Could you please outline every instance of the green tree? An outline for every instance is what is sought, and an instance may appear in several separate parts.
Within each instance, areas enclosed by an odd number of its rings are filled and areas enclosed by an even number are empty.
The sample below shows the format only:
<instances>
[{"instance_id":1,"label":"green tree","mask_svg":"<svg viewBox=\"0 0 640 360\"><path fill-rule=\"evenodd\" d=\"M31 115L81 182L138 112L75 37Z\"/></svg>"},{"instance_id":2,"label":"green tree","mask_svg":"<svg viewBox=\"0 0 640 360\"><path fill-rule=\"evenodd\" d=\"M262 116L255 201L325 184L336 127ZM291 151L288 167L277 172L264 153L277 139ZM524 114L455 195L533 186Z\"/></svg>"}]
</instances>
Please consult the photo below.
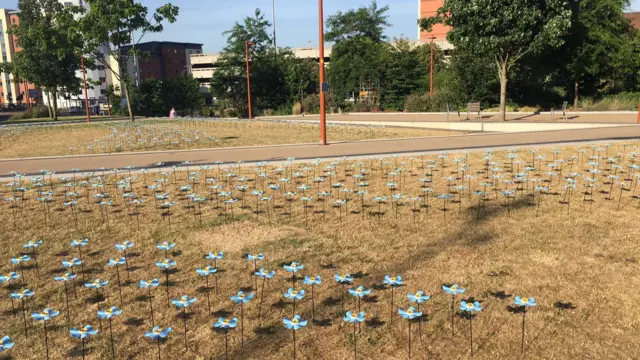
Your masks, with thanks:
<instances>
[{"instance_id":1,"label":"green tree","mask_svg":"<svg viewBox=\"0 0 640 360\"><path fill-rule=\"evenodd\" d=\"M289 57L286 69L285 78L286 83L289 90L289 96L292 102L301 101L305 96L319 92L318 91L319 81L319 66L317 62L312 59L298 59L293 56Z\"/></svg>"},{"instance_id":2,"label":"green tree","mask_svg":"<svg viewBox=\"0 0 640 360\"><path fill-rule=\"evenodd\" d=\"M128 70L130 58L134 60L145 55L136 46L147 33L158 33L163 31L163 22L175 23L180 8L169 3L158 7L153 14L149 14L149 9L140 3L129 0L87 0L88 12L81 18L80 29L86 43L84 53L88 54L90 60L105 67L122 85L127 103L130 119L134 122L134 115L129 95L131 80ZM129 46L128 51L123 53L120 48ZM139 35L136 40L133 34Z\"/></svg>"},{"instance_id":3,"label":"green tree","mask_svg":"<svg viewBox=\"0 0 640 360\"><path fill-rule=\"evenodd\" d=\"M53 95L53 106L52 117L57 121L57 95L59 91L78 91L80 84L75 72L80 68L79 50L83 47L82 39L75 30L77 25L74 15L78 14L81 10L79 7L65 6L57 0L20 0L18 4L20 12L20 23L11 27L11 33L17 37L18 45L24 49L16 54L13 66L15 81L19 81L18 78L26 80L42 88Z\"/></svg>"},{"instance_id":4,"label":"green tree","mask_svg":"<svg viewBox=\"0 0 640 360\"><path fill-rule=\"evenodd\" d=\"M248 113L246 65L246 41L250 41L249 54L249 61L251 85L252 105L254 112L259 113L267 109L284 111L292 103L291 96L292 92L299 90L299 82L301 74L293 75L290 66L296 62L290 49L273 49L269 29L271 25L264 17L260 9L256 9L253 16L245 18L242 23L237 22L232 29L223 33L227 38L227 43L218 61L218 67L212 78L211 92L214 97L227 103L244 114ZM288 86L287 77L297 82L293 89ZM307 88L308 82L304 80L302 86Z\"/></svg>"},{"instance_id":5,"label":"green tree","mask_svg":"<svg viewBox=\"0 0 640 360\"><path fill-rule=\"evenodd\" d=\"M559 47L564 43L563 36L571 24L571 13L566 0L541 0L537 1L525 0L445 0L443 5L434 17L418 20L422 30L430 31L434 24L443 23L452 27L447 38L458 50L479 56L492 56L496 64L500 81L500 110L502 120L506 120L506 101L509 70L527 54L538 53L548 47Z\"/></svg>"},{"instance_id":6,"label":"green tree","mask_svg":"<svg viewBox=\"0 0 640 360\"><path fill-rule=\"evenodd\" d=\"M327 70L327 75L332 102L342 108L345 99L353 97L360 92L361 88L365 88L370 91L369 101L371 106L377 106L380 86L383 81L382 54L388 48L381 42L385 40L384 29L390 25L387 21L389 6L379 8L375 0L369 7L363 7L343 13L339 11L335 14L328 17L326 40L335 42L332 51L331 62Z\"/></svg>"},{"instance_id":7,"label":"green tree","mask_svg":"<svg viewBox=\"0 0 640 360\"><path fill-rule=\"evenodd\" d=\"M151 78L144 81L137 87L132 87L131 92L131 97L134 114L144 116L168 116L168 109L175 108L180 114L192 114L202 106L204 100L201 92L199 83L190 75L183 75L166 81Z\"/></svg>"},{"instance_id":8,"label":"green tree","mask_svg":"<svg viewBox=\"0 0 640 360\"><path fill-rule=\"evenodd\" d=\"M616 64L616 58L623 48L628 47L628 35L631 30L629 22L624 16L624 10L629 4L629 0L583 0L570 3L572 13L571 20L571 26L564 38L564 45L551 55L550 59L555 59L559 62L558 68L564 70L568 78L568 82L572 85L568 92L574 94L574 108L578 107L581 84L589 81L596 82L611 76L621 64Z\"/></svg>"},{"instance_id":9,"label":"green tree","mask_svg":"<svg viewBox=\"0 0 640 360\"><path fill-rule=\"evenodd\" d=\"M371 39L377 42L383 41L386 37L383 35L384 29L390 25L387 21L389 6L379 8L376 1L373 0L369 7L361 7L357 9L352 9L343 14L340 10L335 14L328 17L326 23L328 30L325 36L325 41L338 43L342 41L352 39L358 37L363 37Z\"/></svg>"}]
</instances>

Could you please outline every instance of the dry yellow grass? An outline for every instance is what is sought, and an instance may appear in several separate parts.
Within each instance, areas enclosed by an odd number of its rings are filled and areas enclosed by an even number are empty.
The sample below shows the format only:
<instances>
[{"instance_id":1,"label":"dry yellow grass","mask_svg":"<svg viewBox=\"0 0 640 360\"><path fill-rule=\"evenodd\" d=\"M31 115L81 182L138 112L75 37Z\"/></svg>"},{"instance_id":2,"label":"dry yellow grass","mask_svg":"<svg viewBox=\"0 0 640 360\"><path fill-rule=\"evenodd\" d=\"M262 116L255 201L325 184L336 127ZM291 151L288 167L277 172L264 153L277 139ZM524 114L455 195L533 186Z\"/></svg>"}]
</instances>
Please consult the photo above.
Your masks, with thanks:
<instances>
[{"instance_id":1,"label":"dry yellow grass","mask_svg":"<svg viewBox=\"0 0 640 360\"><path fill-rule=\"evenodd\" d=\"M218 316L239 317L239 308L228 298L242 288L251 292L253 264L245 260L246 252L263 253L266 259L257 265L278 272L274 279L267 281L262 321L257 318L258 296L245 307L245 348L240 348L240 326L230 333L230 359L284 359L292 357L292 333L283 329L281 318L291 317L292 306L281 297L292 282L281 266L294 260L306 265L299 277L321 275L324 283L316 288L316 323L297 332L298 359L353 359L352 328L340 320L340 290L332 277L337 273L351 273L356 279L354 283L374 290L362 306L368 319L357 336L360 359L407 359L407 323L393 309L394 321L390 323L390 291L382 283L385 274L402 275L405 285L395 291L395 307L410 307L405 293L423 290L433 298L424 306L423 340L418 340L418 326L412 326L413 359L470 359L468 321L456 316L454 336L450 331L451 299L441 291L442 284L456 282L467 289L457 300L475 298L485 308L473 321L475 359L635 359L640 354L638 296L638 197L632 198L635 185L628 181L618 210L619 185L615 184L609 201L608 166L602 161L593 203L583 201L582 178L589 166L574 148L566 148L554 156L566 160L575 155L572 165L565 163L562 170L565 177L570 169L583 173L569 205L563 203L563 183L554 178L536 216L538 198L519 191L509 208L490 191L478 221L476 197L462 196L462 204L449 203L444 213L442 200L431 199L428 207L414 213L411 200L398 208L387 202L379 215L372 196L390 195L384 183L395 180L386 175L395 168L406 168L406 173L395 177L401 193L411 198L421 194L419 179L426 176L425 159L438 165L431 178L435 194L447 193L447 176L455 176L454 155L449 155L444 173L437 157L349 162L345 178L343 163L335 165L337 176L331 180L354 190L351 174L366 168L369 194L365 198L365 215L360 214L360 199L352 193L347 214L329 206L324 216L315 186L307 192L315 197L306 225L300 194L296 198L291 219L280 189L270 204L260 203L260 213L254 215L255 197L247 193L246 209L240 209L241 201L224 211L215 197L193 211L176 187L188 183L186 172L169 175L165 191L175 203L171 216L162 216L150 195L144 195L142 173L134 182L135 194L147 201L140 211L140 228L124 204L113 177L107 178L105 189L114 196L107 225L93 199L88 201L86 188L80 186L77 226L70 209L62 205L65 188L57 186L47 225L33 189L15 210L2 203L0 217L3 246L0 251L3 264L23 251L22 245L31 239L44 239L38 255L40 276L33 267L25 270L26 283L37 295L26 303L29 312L51 307L64 313L50 323L49 342L52 359L79 357L80 342L69 337L66 323L63 286L50 279L61 272L60 261L78 256L68 245L72 239L89 238L89 244L83 251L87 280L108 279L106 306L117 305L125 312L113 321L118 359L156 358L156 345L143 339L143 333L151 329L147 299L137 286L138 280L158 278L163 284L155 290L156 324L174 329L162 349L162 359L224 359L224 336L210 330ZM24 338L22 319L11 315L11 305L7 297L0 304L0 336L8 334L17 342L11 353L18 359L41 359L45 357L42 327L28 318L30 337ZM184 352L183 325L176 309L167 307L163 274L154 264L165 256L154 244L164 241L177 243L169 257L177 261L176 271L170 275L170 297L174 299L184 294L198 297L188 321L189 352ZM124 303L120 304L115 271L105 266L109 258L119 257L113 245L130 239L136 245L129 254L131 281L123 286ZM203 279L196 276L195 268L211 264L203 256L210 251L225 251L224 259L219 262L219 296L211 289L211 316L208 312ZM93 293L79 286L77 300L72 297L71 326L97 325L96 304L90 299ZM526 355L520 356L521 316L507 311L515 295L535 297L539 305L527 313ZM194 190L209 197L207 177L219 178L226 192L241 183L214 170L202 170ZM89 341L89 358L110 358L108 334L105 329ZM311 319L310 288L299 281L296 285L308 291L298 309L303 318ZM247 176L250 188L267 188L249 168L235 169L238 177ZM468 154L472 174L485 168L481 153ZM632 147L616 144L599 152L604 157L631 151ZM493 155L505 177L511 176L505 151ZM289 168L277 175L275 164L268 165L269 183L288 176ZM472 190L481 189L484 173L471 181ZM632 175L627 167L617 171L621 180ZM346 294L344 308L354 310L354 301ZM523 148L517 153L524 162L532 156ZM308 165L313 180L313 165L296 164L293 173ZM617 163L629 165L632 159L624 154ZM147 173L147 183L164 176ZM315 165L316 176L328 164ZM3 185L3 198L13 195ZM552 160L550 148L540 151ZM322 184L322 191L329 191L328 179ZM4 273L14 269L7 264L0 269ZM590 157L592 149L587 148L584 157Z\"/></svg>"},{"instance_id":2,"label":"dry yellow grass","mask_svg":"<svg viewBox=\"0 0 640 360\"><path fill-rule=\"evenodd\" d=\"M147 151L194 149L222 147L310 143L318 142L319 125L276 122L242 121L230 121L142 120L134 123L120 122L48 126L0 129L0 158L21 158L28 157ZM459 132L404 128L390 128L359 126L333 126L331 132L331 141L351 141L376 139L459 135Z\"/></svg>"}]
</instances>

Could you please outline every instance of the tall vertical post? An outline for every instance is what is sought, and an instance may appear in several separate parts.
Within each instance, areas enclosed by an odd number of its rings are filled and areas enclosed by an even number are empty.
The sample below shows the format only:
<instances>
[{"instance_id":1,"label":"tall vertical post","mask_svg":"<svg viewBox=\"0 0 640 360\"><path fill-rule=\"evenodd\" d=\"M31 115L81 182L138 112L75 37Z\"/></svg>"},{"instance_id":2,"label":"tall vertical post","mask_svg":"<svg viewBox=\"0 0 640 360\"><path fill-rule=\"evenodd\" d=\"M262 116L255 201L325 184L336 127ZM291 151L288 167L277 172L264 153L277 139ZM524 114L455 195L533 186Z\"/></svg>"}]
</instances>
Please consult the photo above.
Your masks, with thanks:
<instances>
[{"instance_id":1,"label":"tall vertical post","mask_svg":"<svg viewBox=\"0 0 640 360\"><path fill-rule=\"evenodd\" d=\"M88 95L87 85L86 78L86 71L85 67L84 54L81 54L81 61L83 77L85 103L87 120L90 124L91 118L89 106Z\"/></svg>"},{"instance_id":2,"label":"tall vertical post","mask_svg":"<svg viewBox=\"0 0 640 360\"><path fill-rule=\"evenodd\" d=\"M108 110L108 116L111 117L111 108L110 103L109 90L108 75L105 71L105 78L106 94Z\"/></svg>"},{"instance_id":3,"label":"tall vertical post","mask_svg":"<svg viewBox=\"0 0 640 360\"><path fill-rule=\"evenodd\" d=\"M276 50L277 50L276 37L276 26L275 7L275 0L272 0L272 19L273 25L272 23L273 29L273 45Z\"/></svg>"},{"instance_id":4,"label":"tall vertical post","mask_svg":"<svg viewBox=\"0 0 640 360\"><path fill-rule=\"evenodd\" d=\"M327 145L326 132L326 119L325 96L324 90L325 78L324 53L324 38L323 15L323 0L318 0L319 8L319 60L320 94L320 141L321 145Z\"/></svg>"},{"instance_id":5,"label":"tall vertical post","mask_svg":"<svg viewBox=\"0 0 640 360\"><path fill-rule=\"evenodd\" d=\"M434 93L433 87L434 75L434 37L431 37L431 46L430 65L430 97L432 97Z\"/></svg>"},{"instance_id":6,"label":"tall vertical post","mask_svg":"<svg viewBox=\"0 0 640 360\"><path fill-rule=\"evenodd\" d=\"M249 119L252 119L252 113L251 94L250 76L249 59L249 46L254 44L248 41L245 41L246 49L246 65L247 85L248 107Z\"/></svg>"}]
</instances>

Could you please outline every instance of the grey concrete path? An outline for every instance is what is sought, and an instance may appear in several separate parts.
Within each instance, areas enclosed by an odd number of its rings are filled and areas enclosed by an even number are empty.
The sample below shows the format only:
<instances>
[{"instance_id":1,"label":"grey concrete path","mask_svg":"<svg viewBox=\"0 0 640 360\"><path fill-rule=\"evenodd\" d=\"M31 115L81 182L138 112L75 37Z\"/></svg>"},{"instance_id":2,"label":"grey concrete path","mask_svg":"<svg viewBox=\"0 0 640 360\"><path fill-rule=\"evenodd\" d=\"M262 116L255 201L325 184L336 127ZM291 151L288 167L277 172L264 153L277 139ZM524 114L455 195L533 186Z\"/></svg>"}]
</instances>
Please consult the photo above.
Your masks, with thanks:
<instances>
[{"instance_id":1,"label":"grey concrete path","mask_svg":"<svg viewBox=\"0 0 640 360\"><path fill-rule=\"evenodd\" d=\"M498 133L406 139L380 140L353 142L340 142L325 146L308 144L197 150L115 154L0 160L0 176L5 176L13 170L28 174L36 174L41 168L60 173L68 172L72 168L78 168L82 171L92 171L102 168L121 168L132 165L138 168L153 167L155 163L162 162L167 166L178 165L185 161L190 161L195 165L212 164L218 160L224 163L285 160L290 157L301 159L326 158L348 156L365 156L377 154L395 154L437 151L448 151L497 147L613 140L640 140L640 125L632 125L594 129L547 131L520 133Z\"/></svg>"},{"instance_id":2,"label":"grey concrete path","mask_svg":"<svg viewBox=\"0 0 640 360\"><path fill-rule=\"evenodd\" d=\"M431 122L445 122L447 119L445 114L439 113L404 113L400 114L394 113L370 113L366 114L331 114L327 116L327 120L340 121L351 121L355 122L368 121ZM638 112L617 112L597 113L581 112L581 113L568 113L568 123L601 123L634 124L638 123ZM543 113L539 114L523 113L507 113L508 122L541 122L545 123L549 122L558 123L565 122L562 117L562 113L556 113L552 119L551 114ZM462 122L502 122L499 118L499 113L482 113L481 119L477 119L475 115L470 115L470 120L466 120L466 113L461 114ZM313 120L319 120L319 115L309 115L305 116L267 117L259 119ZM457 122L458 120L457 114L452 113L449 117L448 121Z\"/></svg>"}]
</instances>

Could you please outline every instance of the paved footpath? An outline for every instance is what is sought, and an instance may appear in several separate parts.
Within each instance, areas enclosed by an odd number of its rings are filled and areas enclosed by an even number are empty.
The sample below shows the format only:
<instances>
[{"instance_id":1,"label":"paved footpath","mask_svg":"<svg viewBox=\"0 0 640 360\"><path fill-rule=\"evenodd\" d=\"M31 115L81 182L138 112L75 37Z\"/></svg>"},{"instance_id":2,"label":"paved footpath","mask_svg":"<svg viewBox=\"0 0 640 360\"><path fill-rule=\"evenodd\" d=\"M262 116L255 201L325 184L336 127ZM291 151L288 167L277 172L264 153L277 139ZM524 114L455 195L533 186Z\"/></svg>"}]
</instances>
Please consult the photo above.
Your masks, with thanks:
<instances>
[{"instance_id":1,"label":"paved footpath","mask_svg":"<svg viewBox=\"0 0 640 360\"><path fill-rule=\"evenodd\" d=\"M326 158L348 156L361 156L459 150L466 149L470 150L494 147L505 147L578 142L614 140L640 140L640 125L625 126L594 129L547 131L520 133L498 133L466 135L447 137L438 137L334 143L328 146L309 144L215 149L113 154L0 160L0 177L5 176L12 170L19 171L25 174L36 174L41 168L62 173L68 172L72 168L78 168L82 171L93 171L103 168L123 168L130 165L138 168L153 167L155 163L162 162L167 166L178 165L185 161L190 161L195 165L212 164L218 160L224 163L266 161L280 161L292 157L299 159Z\"/></svg>"}]
</instances>

